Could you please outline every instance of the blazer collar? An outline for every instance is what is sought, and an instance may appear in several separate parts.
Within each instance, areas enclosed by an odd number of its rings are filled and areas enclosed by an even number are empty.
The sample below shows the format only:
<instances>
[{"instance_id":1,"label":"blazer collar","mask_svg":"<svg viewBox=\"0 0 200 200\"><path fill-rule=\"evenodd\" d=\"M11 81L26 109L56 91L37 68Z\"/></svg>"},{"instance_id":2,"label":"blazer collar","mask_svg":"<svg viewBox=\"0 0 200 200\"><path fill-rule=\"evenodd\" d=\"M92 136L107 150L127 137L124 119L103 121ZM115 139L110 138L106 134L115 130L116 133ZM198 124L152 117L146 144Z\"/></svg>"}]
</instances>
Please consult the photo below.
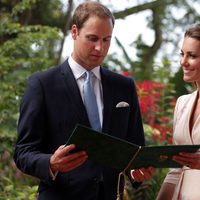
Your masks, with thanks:
<instances>
[{"instance_id":1,"label":"blazer collar","mask_svg":"<svg viewBox=\"0 0 200 200\"><path fill-rule=\"evenodd\" d=\"M83 75L87 70L79 64L70 56L68 60L68 62L73 73L76 79L76 80L83 76ZM101 81L100 70L100 66L98 66L96 67L91 70L94 74L96 77L97 78Z\"/></svg>"},{"instance_id":2,"label":"blazer collar","mask_svg":"<svg viewBox=\"0 0 200 200\"><path fill-rule=\"evenodd\" d=\"M78 86L71 69L68 63L68 60L67 60L62 64L61 65L61 73L62 77L65 87L65 92L70 102L73 107L73 111L74 111L77 117L77 120L81 123L89 126L89 122L85 108L82 100L80 92Z\"/></svg>"},{"instance_id":3,"label":"blazer collar","mask_svg":"<svg viewBox=\"0 0 200 200\"><path fill-rule=\"evenodd\" d=\"M101 67L100 70L102 82L103 96L103 102L104 106L103 115L103 120L102 131L105 132L109 133L110 131L110 122L112 115L113 96L113 86L110 80L111 79L110 75L111 74L107 72L109 71Z\"/></svg>"}]
</instances>

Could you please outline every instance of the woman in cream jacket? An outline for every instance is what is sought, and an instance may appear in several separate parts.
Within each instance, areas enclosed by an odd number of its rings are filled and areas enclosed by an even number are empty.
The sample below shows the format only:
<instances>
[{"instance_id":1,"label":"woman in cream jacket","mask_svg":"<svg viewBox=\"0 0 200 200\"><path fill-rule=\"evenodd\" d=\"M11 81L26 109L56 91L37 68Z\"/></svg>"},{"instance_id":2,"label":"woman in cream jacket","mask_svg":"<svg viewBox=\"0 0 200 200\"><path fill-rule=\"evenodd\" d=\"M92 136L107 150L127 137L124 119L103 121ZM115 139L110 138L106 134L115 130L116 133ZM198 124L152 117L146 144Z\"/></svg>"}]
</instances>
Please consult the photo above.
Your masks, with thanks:
<instances>
[{"instance_id":1,"label":"woman in cream jacket","mask_svg":"<svg viewBox=\"0 0 200 200\"><path fill-rule=\"evenodd\" d=\"M195 83L196 87L196 91L190 94L179 97L176 104L174 115L174 125L173 140L174 144L200 144L200 80L200 24L196 24L188 29L185 33L181 51L181 56L180 63L182 67L183 71L183 78L185 82ZM200 200L200 150L195 153L182 153L179 155L172 157L175 161L183 165L183 168L171 169L167 175L162 185L156 200Z\"/></svg>"}]
</instances>

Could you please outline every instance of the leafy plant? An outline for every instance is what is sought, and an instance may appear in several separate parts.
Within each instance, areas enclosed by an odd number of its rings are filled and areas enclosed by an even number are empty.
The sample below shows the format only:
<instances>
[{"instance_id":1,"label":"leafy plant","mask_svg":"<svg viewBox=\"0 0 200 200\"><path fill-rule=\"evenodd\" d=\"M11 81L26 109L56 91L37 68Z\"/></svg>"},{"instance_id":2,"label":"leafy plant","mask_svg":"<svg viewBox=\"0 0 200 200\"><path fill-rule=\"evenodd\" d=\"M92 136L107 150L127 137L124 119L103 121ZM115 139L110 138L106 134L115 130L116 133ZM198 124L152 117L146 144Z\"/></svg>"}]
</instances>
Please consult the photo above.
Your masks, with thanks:
<instances>
[{"instance_id":1,"label":"leafy plant","mask_svg":"<svg viewBox=\"0 0 200 200\"><path fill-rule=\"evenodd\" d=\"M17 4L13 1L11 8L7 5L12 2L5 1L3 2L5 7L0 14L0 79L0 127L0 140L1 144L0 149L0 200L33 200L37 191L37 180L29 176L25 175L16 168L12 157L12 153L14 149L16 137L16 128L18 116L18 111L20 99L23 93L28 78L32 73L46 69L56 64L57 52L56 46L61 38L60 30L57 28L53 28L48 26L36 25L23 25L20 21L20 16L25 10L30 9L36 2L36 0L24 0Z\"/></svg>"},{"instance_id":2,"label":"leafy plant","mask_svg":"<svg viewBox=\"0 0 200 200\"><path fill-rule=\"evenodd\" d=\"M1 151L0 162L0 200L31 200L35 199L35 196L37 192L37 181L36 179L29 176L25 175L20 171L17 168L12 158L12 153L8 150Z\"/></svg>"},{"instance_id":3,"label":"leafy plant","mask_svg":"<svg viewBox=\"0 0 200 200\"><path fill-rule=\"evenodd\" d=\"M169 77L167 76L168 70L162 67L154 73L154 77L155 81L145 81L136 83L137 87L138 96L142 115L145 135L146 145L163 145L172 143L172 127L173 111L175 103L173 85L168 82ZM156 196L167 173L169 169L157 169L156 173L152 179L148 181L143 182L137 189L133 188L130 182L127 183L127 185L130 197L134 200L149 200L156 199ZM130 76L130 72L125 71L121 73L126 76Z\"/></svg>"}]
</instances>

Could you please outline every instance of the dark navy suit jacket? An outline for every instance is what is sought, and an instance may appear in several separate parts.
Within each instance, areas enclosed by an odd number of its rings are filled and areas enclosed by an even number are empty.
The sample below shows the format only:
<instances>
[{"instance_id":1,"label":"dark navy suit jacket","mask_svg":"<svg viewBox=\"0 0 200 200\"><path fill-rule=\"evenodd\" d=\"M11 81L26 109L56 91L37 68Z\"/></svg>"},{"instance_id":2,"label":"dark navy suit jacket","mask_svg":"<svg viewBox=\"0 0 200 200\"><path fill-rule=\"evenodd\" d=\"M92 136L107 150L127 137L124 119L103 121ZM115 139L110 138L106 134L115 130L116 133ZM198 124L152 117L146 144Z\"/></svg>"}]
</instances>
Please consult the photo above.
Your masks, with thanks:
<instances>
[{"instance_id":1,"label":"dark navy suit jacket","mask_svg":"<svg viewBox=\"0 0 200 200\"><path fill-rule=\"evenodd\" d=\"M90 127L89 121L86 112L76 81L70 68L67 60L59 66L50 69L44 72L36 73L30 77L28 86L22 99L20 110L20 116L18 126L18 137L14 155L14 159L19 169L25 173L40 179L39 192L39 200L96 200L98 193L98 187L101 176L103 174L105 197L106 200L116 200L118 171L107 167L100 166L87 160L83 165L67 173L58 173L56 180L52 182L49 172L49 161L52 154L59 146L65 144L77 123ZM102 81L104 110L103 111L103 124L102 131L111 135L139 145L144 145L144 135L137 95L135 86L133 80L110 71L101 67L100 70ZM116 108L116 105L122 101L128 102L129 107Z\"/></svg>"}]
</instances>

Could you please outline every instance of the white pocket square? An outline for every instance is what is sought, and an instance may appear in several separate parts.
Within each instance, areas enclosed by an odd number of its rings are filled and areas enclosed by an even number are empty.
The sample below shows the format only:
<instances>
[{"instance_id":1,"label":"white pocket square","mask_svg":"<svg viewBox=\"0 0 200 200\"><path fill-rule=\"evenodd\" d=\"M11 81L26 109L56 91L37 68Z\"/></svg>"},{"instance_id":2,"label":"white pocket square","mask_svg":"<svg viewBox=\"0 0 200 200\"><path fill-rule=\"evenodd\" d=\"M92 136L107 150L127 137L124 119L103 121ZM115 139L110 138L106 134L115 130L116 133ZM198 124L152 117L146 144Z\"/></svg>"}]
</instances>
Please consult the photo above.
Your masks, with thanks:
<instances>
[{"instance_id":1,"label":"white pocket square","mask_svg":"<svg viewBox=\"0 0 200 200\"><path fill-rule=\"evenodd\" d=\"M129 104L127 102L121 101L123 102L119 102L116 106L116 108L125 107L129 107Z\"/></svg>"}]
</instances>

